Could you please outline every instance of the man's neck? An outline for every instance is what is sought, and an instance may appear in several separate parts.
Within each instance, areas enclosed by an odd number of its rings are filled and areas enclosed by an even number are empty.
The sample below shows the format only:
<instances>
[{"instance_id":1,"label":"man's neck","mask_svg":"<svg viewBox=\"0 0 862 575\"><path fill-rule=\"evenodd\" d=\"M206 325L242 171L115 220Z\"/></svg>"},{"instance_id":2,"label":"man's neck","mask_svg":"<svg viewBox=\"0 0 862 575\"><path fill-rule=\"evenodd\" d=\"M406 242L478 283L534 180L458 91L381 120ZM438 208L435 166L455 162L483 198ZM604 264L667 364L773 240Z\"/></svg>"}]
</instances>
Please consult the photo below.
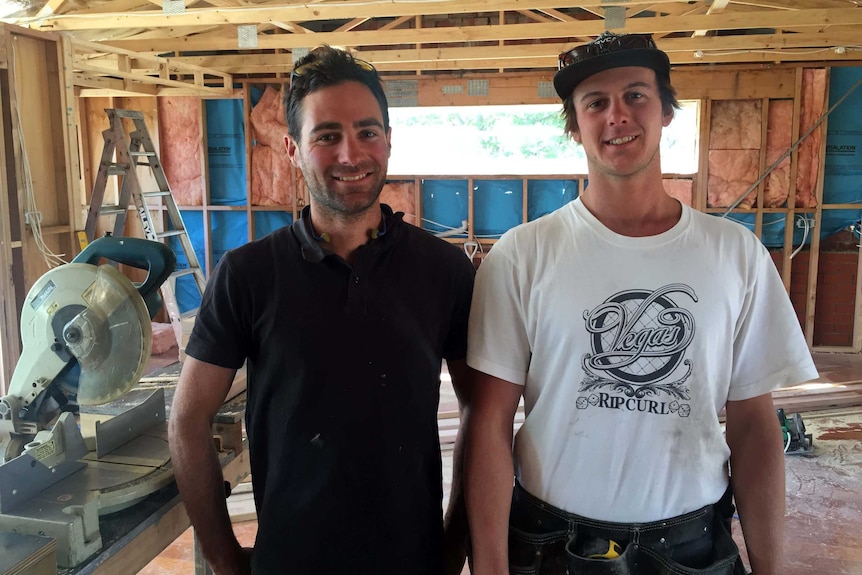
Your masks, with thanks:
<instances>
[{"instance_id":1,"label":"man's neck","mask_svg":"<svg viewBox=\"0 0 862 575\"><path fill-rule=\"evenodd\" d=\"M345 216L320 207L312 203L311 210L312 225L317 236L322 237L326 248L351 264L356 250L371 239L373 232L380 228L382 214L379 203L375 203L361 213Z\"/></svg>"},{"instance_id":2,"label":"man's neck","mask_svg":"<svg viewBox=\"0 0 862 575\"><path fill-rule=\"evenodd\" d=\"M581 197L583 205L605 226L616 233L632 237L639 237L657 235L670 229L678 222L681 215L681 207L678 201L668 196L664 189L660 176L627 178L623 179L602 176L594 178L591 174L588 187Z\"/></svg>"}]
</instances>

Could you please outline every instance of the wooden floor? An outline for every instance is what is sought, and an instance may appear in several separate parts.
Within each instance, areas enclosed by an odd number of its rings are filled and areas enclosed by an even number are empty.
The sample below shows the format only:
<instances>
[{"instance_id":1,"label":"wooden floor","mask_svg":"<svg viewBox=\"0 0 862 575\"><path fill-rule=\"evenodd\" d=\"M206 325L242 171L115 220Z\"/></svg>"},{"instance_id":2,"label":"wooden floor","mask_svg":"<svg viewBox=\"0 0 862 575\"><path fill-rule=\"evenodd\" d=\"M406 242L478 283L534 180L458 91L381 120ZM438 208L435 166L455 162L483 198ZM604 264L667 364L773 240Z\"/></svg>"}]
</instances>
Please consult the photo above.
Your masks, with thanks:
<instances>
[{"instance_id":1,"label":"wooden floor","mask_svg":"<svg viewBox=\"0 0 862 575\"><path fill-rule=\"evenodd\" d=\"M788 407L799 406L808 432L813 435L815 452L809 456L787 456L786 461L787 492L786 541L786 561L781 575L862 575L862 390L855 407L823 408L825 394L832 394L846 403L845 393L855 393L862 383L862 355L817 354L815 358L821 377L816 381L826 393L819 398L812 399L809 391L786 390L780 393ZM193 573L192 535L190 529L140 572L145 575L189 575ZM255 520L233 524L241 545L252 546L257 528ZM458 409L450 387L444 385L440 408L441 412ZM451 450L446 450L444 454L444 497L448 497L448 477L451 473ZM744 552L744 543L737 523L734 530L735 538ZM815 410L807 407L821 405Z\"/></svg>"}]
</instances>

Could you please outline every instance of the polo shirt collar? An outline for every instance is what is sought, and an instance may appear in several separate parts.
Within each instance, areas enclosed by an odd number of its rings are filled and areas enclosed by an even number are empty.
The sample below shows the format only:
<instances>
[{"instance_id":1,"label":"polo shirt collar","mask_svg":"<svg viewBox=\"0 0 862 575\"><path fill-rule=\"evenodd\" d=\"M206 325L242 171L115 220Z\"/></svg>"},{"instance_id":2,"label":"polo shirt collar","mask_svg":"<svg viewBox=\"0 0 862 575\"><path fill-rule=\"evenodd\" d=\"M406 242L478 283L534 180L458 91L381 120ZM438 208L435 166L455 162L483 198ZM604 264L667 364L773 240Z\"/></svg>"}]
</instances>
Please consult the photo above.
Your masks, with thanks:
<instances>
[{"instance_id":1,"label":"polo shirt collar","mask_svg":"<svg viewBox=\"0 0 862 575\"><path fill-rule=\"evenodd\" d=\"M315 231L312 222L310 212L310 206L306 205L302 210L299 218L292 226L292 230L300 245L302 255L305 260L312 263L317 263L333 253L325 248L322 239ZM384 204L380 204L383 226L375 241L385 241L389 243L399 234L402 222L403 212L394 213L390 206Z\"/></svg>"}]
</instances>

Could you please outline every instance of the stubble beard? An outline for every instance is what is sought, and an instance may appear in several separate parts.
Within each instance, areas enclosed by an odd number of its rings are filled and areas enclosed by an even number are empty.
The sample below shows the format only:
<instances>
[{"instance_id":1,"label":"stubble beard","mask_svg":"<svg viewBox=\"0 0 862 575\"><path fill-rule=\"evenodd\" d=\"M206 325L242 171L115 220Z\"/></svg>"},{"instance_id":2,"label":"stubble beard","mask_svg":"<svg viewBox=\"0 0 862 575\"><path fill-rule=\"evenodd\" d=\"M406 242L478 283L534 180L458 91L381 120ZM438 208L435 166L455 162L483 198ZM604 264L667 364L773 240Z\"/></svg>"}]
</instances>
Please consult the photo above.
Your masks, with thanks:
<instances>
[{"instance_id":1,"label":"stubble beard","mask_svg":"<svg viewBox=\"0 0 862 575\"><path fill-rule=\"evenodd\" d=\"M648 170L655 162L660 162L660 142L659 142L646 162L635 165L632 169L625 171L616 170L611 164L601 161L598 153L593 157L588 156L588 163L602 173L612 178L621 180L641 174Z\"/></svg>"},{"instance_id":2,"label":"stubble beard","mask_svg":"<svg viewBox=\"0 0 862 575\"><path fill-rule=\"evenodd\" d=\"M306 185L310 196L320 210L326 213L330 216L342 219L353 219L361 216L377 203L385 183L385 179L382 179L375 185L377 189L367 196L367 200L358 204L343 201L337 192L330 190L324 184L316 183L311 186L307 180Z\"/></svg>"}]
</instances>

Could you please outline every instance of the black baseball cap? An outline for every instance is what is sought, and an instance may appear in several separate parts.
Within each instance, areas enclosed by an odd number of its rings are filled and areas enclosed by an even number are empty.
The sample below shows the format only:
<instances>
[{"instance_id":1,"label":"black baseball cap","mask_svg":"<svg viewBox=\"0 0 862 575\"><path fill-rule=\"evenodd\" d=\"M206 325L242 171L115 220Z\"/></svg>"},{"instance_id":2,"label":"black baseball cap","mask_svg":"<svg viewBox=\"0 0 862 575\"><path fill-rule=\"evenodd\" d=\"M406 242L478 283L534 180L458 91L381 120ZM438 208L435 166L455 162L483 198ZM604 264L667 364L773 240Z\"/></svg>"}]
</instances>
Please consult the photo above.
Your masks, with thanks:
<instances>
[{"instance_id":1,"label":"black baseball cap","mask_svg":"<svg viewBox=\"0 0 862 575\"><path fill-rule=\"evenodd\" d=\"M560 98L564 100L570 96L577 85L589 76L608 69L629 66L637 66L651 68L660 76L670 80L670 63L667 54L658 49L650 34L629 34L621 35L610 32L604 32L594 40L562 53L559 57L559 69L554 78L554 87Z\"/></svg>"}]
</instances>

